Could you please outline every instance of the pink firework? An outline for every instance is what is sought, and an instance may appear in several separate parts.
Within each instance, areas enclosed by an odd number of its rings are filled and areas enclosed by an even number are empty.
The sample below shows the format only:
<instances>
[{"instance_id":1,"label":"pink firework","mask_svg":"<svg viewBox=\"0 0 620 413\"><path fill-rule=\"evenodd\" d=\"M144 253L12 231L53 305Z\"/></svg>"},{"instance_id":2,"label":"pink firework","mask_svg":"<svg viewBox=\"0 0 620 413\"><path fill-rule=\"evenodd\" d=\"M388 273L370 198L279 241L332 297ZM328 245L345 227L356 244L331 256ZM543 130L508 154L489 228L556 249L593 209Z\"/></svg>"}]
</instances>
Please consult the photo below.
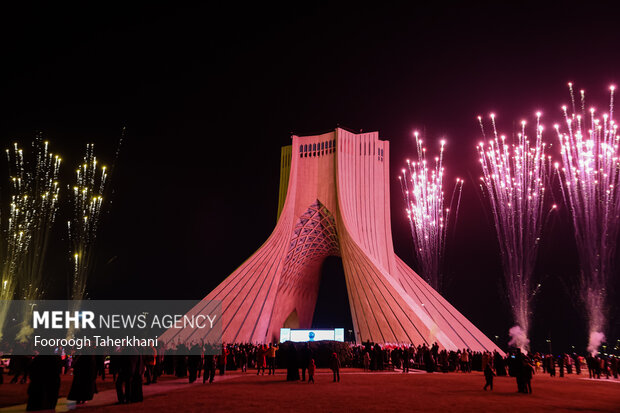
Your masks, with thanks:
<instances>
[{"instance_id":1,"label":"pink firework","mask_svg":"<svg viewBox=\"0 0 620 413\"><path fill-rule=\"evenodd\" d=\"M598 116L594 107L586 111L584 90L580 90L580 109L576 108L572 84L569 83L572 111L563 106L565 126L555 125L559 142L561 146L562 165L556 164L556 169L561 179L563 198L569 209L573 225L580 263L580 292L588 317L590 339L588 350L594 354L603 340L607 321L608 297L608 287L613 268L613 262L620 226L620 195L618 189L620 166L619 159L617 125L613 119L613 102L614 86L610 87L610 101L609 112Z\"/></svg>"},{"instance_id":2,"label":"pink firework","mask_svg":"<svg viewBox=\"0 0 620 413\"><path fill-rule=\"evenodd\" d=\"M450 209L456 198L455 221L458 215L463 182L461 178L457 178L452 194L449 207L445 207L443 184L444 169L442 164L445 141L441 140L439 156L435 158L434 166L429 166L425 158L426 150L422 145L422 140L416 131L415 134L417 153L417 159L413 162L407 159L407 168L402 170L403 175L399 177L406 205L406 213L410 224L415 250L415 254L420 273L433 288L440 291L442 287L443 276L442 271L442 259L444 254L449 222L452 213Z\"/></svg>"},{"instance_id":3,"label":"pink firework","mask_svg":"<svg viewBox=\"0 0 620 413\"><path fill-rule=\"evenodd\" d=\"M495 115L490 116L494 136L487 141L481 117L478 118L485 141L477 146L479 161L482 167L481 188L489 200L501 252L504 276L507 294L516 326L511 329L512 344L524 350L528 350L529 344L528 334L531 316L531 301L540 286L533 283L533 274L542 230L546 215L544 211L546 184L551 171L550 160L545 154L546 145L542 139L543 128L540 122L540 113L537 113L535 138L532 143L526 134L526 122L522 121L521 130L517 135L515 142L507 142L507 137L498 135L495 122Z\"/></svg>"}]
</instances>

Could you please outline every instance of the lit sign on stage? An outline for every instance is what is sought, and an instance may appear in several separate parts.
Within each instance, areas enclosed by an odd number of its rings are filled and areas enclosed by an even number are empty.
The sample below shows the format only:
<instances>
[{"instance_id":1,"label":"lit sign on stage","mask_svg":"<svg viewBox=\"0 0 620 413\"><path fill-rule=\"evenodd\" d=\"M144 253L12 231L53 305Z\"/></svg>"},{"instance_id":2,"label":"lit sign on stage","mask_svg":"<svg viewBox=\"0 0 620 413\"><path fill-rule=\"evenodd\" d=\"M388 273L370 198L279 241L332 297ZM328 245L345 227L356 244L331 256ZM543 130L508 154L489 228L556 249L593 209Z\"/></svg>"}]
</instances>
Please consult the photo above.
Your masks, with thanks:
<instances>
[{"instance_id":1,"label":"lit sign on stage","mask_svg":"<svg viewBox=\"0 0 620 413\"><path fill-rule=\"evenodd\" d=\"M320 341L324 340L344 342L344 329L340 328L328 330L299 330L287 328L282 328L280 331L280 342L292 341L293 342L299 342Z\"/></svg>"}]
</instances>

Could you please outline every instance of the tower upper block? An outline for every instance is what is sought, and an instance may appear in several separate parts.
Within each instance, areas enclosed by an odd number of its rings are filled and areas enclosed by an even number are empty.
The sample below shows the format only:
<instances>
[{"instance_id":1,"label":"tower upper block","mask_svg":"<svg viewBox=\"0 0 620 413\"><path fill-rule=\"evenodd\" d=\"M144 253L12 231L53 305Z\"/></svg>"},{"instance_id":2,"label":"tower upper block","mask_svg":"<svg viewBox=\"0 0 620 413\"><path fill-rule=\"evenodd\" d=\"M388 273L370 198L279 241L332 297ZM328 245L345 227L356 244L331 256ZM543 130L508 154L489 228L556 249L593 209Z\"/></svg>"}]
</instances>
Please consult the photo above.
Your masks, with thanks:
<instances>
[{"instance_id":1,"label":"tower upper block","mask_svg":"<svg viewBox=\"0 0 620 413\"><path fill-rule=\"evenodd\" d=\"M208 300L222 300L222 338L226 342L262 342L277 341L280 327L310 328L319 289L321 265L327 256L336 255L342 258L353 322L357 341L426 344L436 343L447 349L469 348L476 351L501 350L394 254L391 230L389 178L389 142L379 140L377 132L354 134L339 128L332 132L314 136L292 136L292 145L282 148L280 193L277 224L271 235L258 250L189 313L209 312ZM165 341L204 339L200 330L188 329L170 329L160 338Z\"/></svg>"}]
</instances>

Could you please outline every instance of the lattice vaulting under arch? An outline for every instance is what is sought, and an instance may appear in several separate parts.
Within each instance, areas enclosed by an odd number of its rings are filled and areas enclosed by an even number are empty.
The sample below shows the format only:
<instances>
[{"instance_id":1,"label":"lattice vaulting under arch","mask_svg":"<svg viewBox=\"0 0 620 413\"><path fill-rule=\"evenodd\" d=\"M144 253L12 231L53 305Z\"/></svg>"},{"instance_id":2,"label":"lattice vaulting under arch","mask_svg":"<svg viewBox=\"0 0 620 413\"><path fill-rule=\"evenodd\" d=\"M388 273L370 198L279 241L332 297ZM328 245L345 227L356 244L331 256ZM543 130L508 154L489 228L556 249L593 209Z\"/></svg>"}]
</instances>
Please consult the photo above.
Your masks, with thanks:
<instances>
[{"instance_id":1,"label":"lattice vaulting under arch","mask_svg":"<svg viewBox=\"0 0 620 413\"><path fill-rule=\"evenodd\" d=\"M279 340L279 329L286 323L298 323L300 328L310 328L319 290L321 265L327 256L339 255L342 259L356 341L426 344L438 343L440 347L448 349L469 348L476 351L501 350L402 261L394 253L391 233L389 179L389 142L379 140L377 132L354 134L340 128L332 132L315 136L292 136L292 145L282 148L280 190L277 225L269 238L259 249L188 314L209 313L210 300L219 300L222 304L221 328L224 342L267 342ZM169 330L159 338L165 342L208 340L203 330L187 328Z\"/></svg>"},{"instance_id":2,"label":"lattice vaulting under arch","mask_svg":"<svg viewBox=\"0 0 620 413\"><path fill-rule=\"evenodd\" d=\"M315 201L299 219L293 231L293 236L291 240L284 264L279 288L283 290L299 288L305 289L308 294L316 294L318 286L319 279L307 278L314 273L305 269L321 264L327 256L340 256L335 220L332 215L319 201Z\"/></svg>"}]
</instances>

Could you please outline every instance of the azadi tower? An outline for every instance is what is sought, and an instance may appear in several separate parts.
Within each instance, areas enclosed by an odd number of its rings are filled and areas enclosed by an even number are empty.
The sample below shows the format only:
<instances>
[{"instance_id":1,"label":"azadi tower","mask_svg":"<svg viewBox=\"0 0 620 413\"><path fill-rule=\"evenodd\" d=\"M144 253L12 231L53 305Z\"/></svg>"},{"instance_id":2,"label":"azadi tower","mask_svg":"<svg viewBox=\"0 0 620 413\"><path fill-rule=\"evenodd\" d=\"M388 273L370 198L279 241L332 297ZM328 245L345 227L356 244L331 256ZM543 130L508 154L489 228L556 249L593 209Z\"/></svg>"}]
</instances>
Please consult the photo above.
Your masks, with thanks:
<instances>
[{"instance_id":1,"label":"azadi tower","mask_svg":"<svg viewBox=\"0 0 620 413\"><path fill-rule=\"evenodd\" d=\"M341 256L357 342L434 344L449 350L468 348L475 351L501 350L399 258L394 254L391 229L389 178L389 142L380 140L377 132L355 134L339 128L331 132L314 136L292 136L292 146L282 147L278 217L278 221L271 235L259 249L194 308L187 315L209 312L209 300L221 300L223 342L277 342L281 327L307 328L311 326L321 279L321 266L327 255ZM187 328L167 331L159 339L168 342L209 340L198 330Z\"/></svg>"}]
</instances>

